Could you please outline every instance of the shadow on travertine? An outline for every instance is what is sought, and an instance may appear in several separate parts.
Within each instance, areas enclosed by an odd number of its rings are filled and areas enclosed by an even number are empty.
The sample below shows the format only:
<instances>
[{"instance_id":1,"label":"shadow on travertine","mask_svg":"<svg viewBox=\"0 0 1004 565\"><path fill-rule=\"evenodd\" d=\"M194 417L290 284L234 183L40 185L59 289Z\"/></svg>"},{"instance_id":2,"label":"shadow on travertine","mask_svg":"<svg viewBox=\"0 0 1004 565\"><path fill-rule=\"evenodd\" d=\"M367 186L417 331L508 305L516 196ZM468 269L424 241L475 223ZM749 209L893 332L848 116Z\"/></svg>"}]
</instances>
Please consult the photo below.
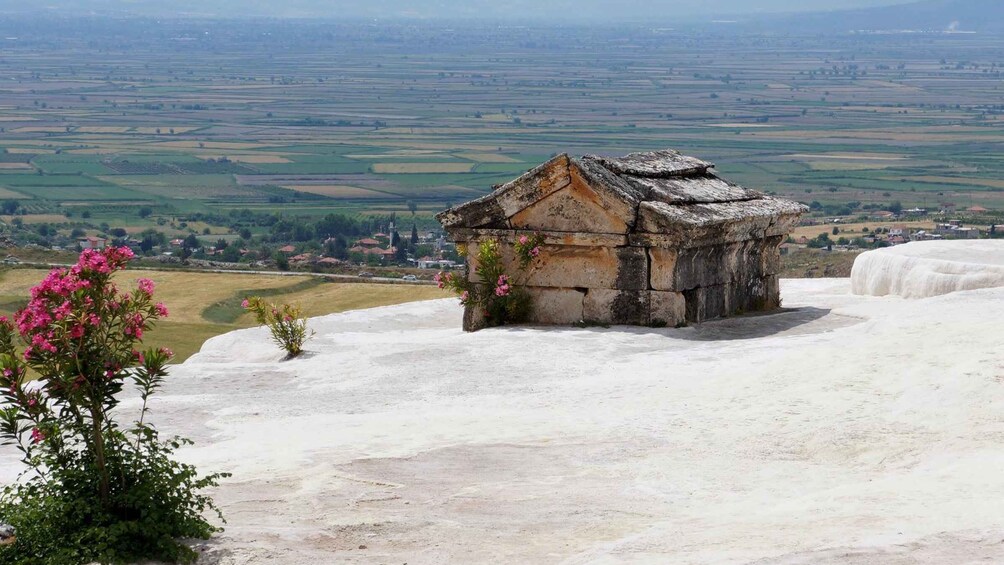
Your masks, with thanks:
<instances>
[{"instance_id":1,"label":"shadow on travertine","mask_svg":"<svg viewBox=\"0 0 1004 565\"><path fill-rule=\"evenodd\" d=\"M784 308L766 313L755 313L713 320L682 328L654 328L631 326L586 326L580 331L611 332L626 334L651 335L663 335L669 338L693 341L719 341L757 339L775 336L817 334L860 323L862 319L833 313L829 309L810 307ZM510 326L492 330L499 331L515 332L544 329L539 326Z\"/></svg>"}]
</instances>

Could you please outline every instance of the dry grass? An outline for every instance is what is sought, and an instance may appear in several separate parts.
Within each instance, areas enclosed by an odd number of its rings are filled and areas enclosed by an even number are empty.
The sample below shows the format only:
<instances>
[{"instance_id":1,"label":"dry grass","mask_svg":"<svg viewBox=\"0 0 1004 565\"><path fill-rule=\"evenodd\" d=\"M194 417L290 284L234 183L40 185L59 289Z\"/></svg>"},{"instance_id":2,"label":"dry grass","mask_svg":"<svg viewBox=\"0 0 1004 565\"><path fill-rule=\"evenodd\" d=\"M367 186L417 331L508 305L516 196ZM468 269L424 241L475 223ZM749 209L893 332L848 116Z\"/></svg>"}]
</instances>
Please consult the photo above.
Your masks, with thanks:
<instances>
[{"instance_id":1,"label":"dry grass","mask_svg":"<svg viewBox=\"0 0 1004 565\"><path fill-rule=\"evenodd\" d=\"M781 278L809 278L832 277L849 277L855 259L861 252L829 252L812 249L798 249L782 257L782 270L780 274Z\"/></svg>"},{"instance_id":2,"label":"dry grass","mask_svg":"<svg viewBox=\"0 0 1004 565\"><path fill-rule=\"evenodd\" d=\"M29 214L25 215L17 216L4 215L0 216L0 219L6 223L10 223L15 218L19 218L23 223L28 224L53 223L62 223L68 221L64 215L58 214Z\"/></svg>"},{"instance_id":3,"label":"dry grass","mask_svg":"<svg viewBox=\"0 0 1004 565\"><path fill-rule=\"evenodd\" d=\"M201 148L219 150L238 150L255 149L268 146L260 143L215 142L207 141L206 142L190 141L167 141L154 145L159 148L170 148L193 149Z\"/></svg>"},{"instance_id":4,"label":"dry grass","mask_svg":"<svg viewBox=\"0 0 1004 565\"><path fill-rule=\"evenodd\" d=\"M147 335L146 345L171 347L176 353L176 361L180 362L197 352L206 339L243 327L253 326L256 322L247 313L233 323L213 323L202 316L205 309L212 304L233 299L237 294L247 291L289 288L312 279L309 275L276 276L268 275L132 270L120 274L115 281L125 290L134 288L136 278L151 278L157 285L155 297L167 305L171 314ZM446 293L433 286L338 283L324 283L305 290L278 295L274 300L300 304L309 317L344 311L368 308L414 301L448 297ZM39 269L0 270L0 311L8 314L28 297L30 289L45 276L46 271Z\"/></svg>"},{"instance_id":5,"label":"dry grass","mask_svg":"<svg viewBox=\"0 0 1004 565\"><path fill-rule=\"evenodd\" d=\"M16 192L5 188L0 187L0 198L9 199L17 199L26 198L26 194Z\"/></svg>"},{"instance_id":6,"label":"dry grass","mask_svg":"<svg viewBox=\"0 0 1004 565\"><path fill-rule=\"evenodd\" d=\"M53 154L55 151L51 149L37 149L33 148L11 147L7 148L8 153L13 154Z\"/></svg>"},{"instance_id":7,"label":"dry grass","mask_svg":"<svg viewBox=\"0 0 1004 565\"><path fill-rule=\"evenodd\" d=\"M906 155L896 154L872 153L861 152L859 153L850 152L843 152L841 153L796 154L788 155L784 157L816 160L825 159L863 161L869 160L880 161L898 161L906 159Z\"/></svg>"},{"instance_id":8,"label":"dry grass","mask_svg":"<svg viewBox=\"0 0 1004 565\"><path fill-rule=\"evenodd\" d=\"M220 154L214 155L199 154L195 157L206 160L211 159L218 159L224 156L230 160L244 163L255 164L279 164L290 163L290 160L280 155L265 153L257 153L255 154L237 154L239 155L230 154L224 155Z\"/></svg>"},{"instance_id":9,"label":"dry grass","mask_svg":"<svg viewBox=\"0 0 1004 565\"><path fill-rule=\"evenodd\" d=\"M850 171L863 170L884 169L896 166L896 164L873 161L859 161L855 162L847 161L810 161L806 163L812 170L827 171Z\"/></svg>"},{"instance_id":10,"label":"dry grass","mask_svg":"<svg viewBox=\"0 0 1004 565\"><path fill-rule=\"evenodd\" d=\"M1004 180L966 177L927 176L910 176L908 177L902 177L906 180L927 183L968 185L985 186L995 188L1004 188Z\"/></svg>"},{"instance_id":11,"label":"dry grass","mask_svg":"<svg viewBox=\"0 0 1004 565\"><path fill-rule=\"evenodd\" d=\"M342 185L309 185L294 184L290 185L283 185L284 188L301 192L321 195L330 197L353 198L398 198L396 196L352 186Z\"/></svg>"},{"instance_id":12,"label":"dry grass","mask_svg":"<svg viewBox=\"0 0 1004 565\"><path fill-rule=\"evenodd\" d=\"M474 165L470 163L452 163L446 162L444 163L374 163L373 168L374 173L397 174L436 173L463 173L470 172Z\"/></svg>"},{"instance_id":13,"label":"dry grass","mask_svg":"<svg viewBox=\"0 0 1004 565\"><path fill-rule=\"evenodd\" d=\"M835 239L840 236L855 237L864 233L862 229L867 227L870 232L878 228L886 228L901 227L915 229L933 229L933 222L928 220L906 221L875 221L848 223L832 223L809 226L799 226L790 234L795 238L803 236L813 239L822 233L827 233L831 238ZM837 236L832 235L833 226L840 230Z\"/></svg>"},{"instance_id":14,"label":"dry grass","mask_svg":"<svg viewBox=\"0 0 1004 565\"><path fill-rule=\"evenodd\" d=\"M170 132L173 128L175 134L180 134L190 132L200 128L197 127L164 126L159 128L155 126L148 127L144 126L140 127L131 128L132 132L143 134L157 134L159 129L161 134L170 134Z\"/></svg>"},{"instance_id":15,"label":"dry grass","mask_svg":"<svg viewBox=\"0 0 1004 565\"><path fill-rule=\"evenodd\" d=\"M483 163L518 163L519 161L503 154L495 153L459 153L455 156Z\"/></svg>"}]
</instances>

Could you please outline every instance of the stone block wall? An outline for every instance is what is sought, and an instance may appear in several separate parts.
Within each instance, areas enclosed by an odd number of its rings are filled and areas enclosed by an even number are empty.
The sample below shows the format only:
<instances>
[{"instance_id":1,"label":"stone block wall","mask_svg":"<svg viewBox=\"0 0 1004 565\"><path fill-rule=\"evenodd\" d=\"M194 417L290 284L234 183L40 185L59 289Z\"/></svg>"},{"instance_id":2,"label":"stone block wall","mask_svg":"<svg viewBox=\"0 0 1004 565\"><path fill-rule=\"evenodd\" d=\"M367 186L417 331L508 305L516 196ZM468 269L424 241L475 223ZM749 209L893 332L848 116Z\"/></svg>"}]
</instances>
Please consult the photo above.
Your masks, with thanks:
<instances>
[{"instance_id":1,"label":"stone block wall","mask_svg":"<svg viewBox=\"0 0 1004 565\"><path fill-rule=\"evenodd\" d=\"M534 300L533 324L566 325L578 322L609 324L674 326L748 312L773 309L779 305L778 275L780 268L779 247L783 240L782 236L689 248L674 248L634 245L604 246L588 240L588 233L578 239L587 245L548 244L542 248L541 266L528 276L526 287ZM470 331L483 328L483 319L475 307L468 307L464 320L464 329ZM490 235L502 240L506 249L505 259L515 266L509 245L518 235L516 231L497 230ZM468 274L474 281L474 257L468 257ZM474 254L477 237L470 237L469 254Z\"/></svg>"}]
</instances>

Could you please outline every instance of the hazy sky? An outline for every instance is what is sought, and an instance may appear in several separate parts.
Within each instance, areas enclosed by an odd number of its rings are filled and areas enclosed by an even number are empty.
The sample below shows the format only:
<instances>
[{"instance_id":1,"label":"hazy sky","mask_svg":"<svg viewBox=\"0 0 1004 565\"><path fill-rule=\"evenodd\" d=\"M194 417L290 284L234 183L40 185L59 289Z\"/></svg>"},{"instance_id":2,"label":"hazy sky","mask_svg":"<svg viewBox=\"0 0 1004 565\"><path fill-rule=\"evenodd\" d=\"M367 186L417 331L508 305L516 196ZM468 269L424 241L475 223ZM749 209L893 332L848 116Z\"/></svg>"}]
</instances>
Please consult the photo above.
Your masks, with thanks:
<instances>
[{"instance_id":1,"label":"hazy sky","mask_svg":"<svg viewBox=\"0 0 1004 565\"><path fill-rule=\"evenodd\" d=\"M45 11L64 13L109 12L129 12L151 15L235 15L293 17L404 17L434 18L449 17L526 17L572 19L639 19L667 21L682 17L771 12L825 10L901 4L910 0L0 0L0 12Z\"/></svg>"}]
</instances>

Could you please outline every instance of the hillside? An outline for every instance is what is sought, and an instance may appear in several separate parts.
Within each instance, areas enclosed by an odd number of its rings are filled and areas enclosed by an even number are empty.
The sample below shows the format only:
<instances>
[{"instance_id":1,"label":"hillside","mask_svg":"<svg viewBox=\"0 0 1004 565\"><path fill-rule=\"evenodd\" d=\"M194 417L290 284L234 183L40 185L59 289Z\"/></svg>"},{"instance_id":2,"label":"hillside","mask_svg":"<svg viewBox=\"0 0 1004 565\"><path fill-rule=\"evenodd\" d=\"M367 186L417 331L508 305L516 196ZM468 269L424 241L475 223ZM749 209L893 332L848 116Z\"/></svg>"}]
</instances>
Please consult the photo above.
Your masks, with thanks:
<instances>
[{"instance_id":1,"label":"hillside","mask_svg":"<svg viewBox=\"0 0 1004 565\"><path fill-rule=\"evenodd\" d=\"M1004 395L998 321L1004 316L1004 288L977 290L918 300L852 296L847 279L783 281L784 313L721 320L683 329L615 328L506 328L463 334L455 300L440 300L332 315L311 320L317 335L302 358L285 363L260 329L241 330L209 340L198 355L174 369L151 413L163 434L183 433L198 442L183 455L202 469L234 472L215 496L229 519L226 532L206 546L204 564L271 563L636 563L821 564L1002 562L1001 540L1004 448L998 440ZM0 474L10 479L15 455L4 451Z\"/></svg>"}]
</instances>

